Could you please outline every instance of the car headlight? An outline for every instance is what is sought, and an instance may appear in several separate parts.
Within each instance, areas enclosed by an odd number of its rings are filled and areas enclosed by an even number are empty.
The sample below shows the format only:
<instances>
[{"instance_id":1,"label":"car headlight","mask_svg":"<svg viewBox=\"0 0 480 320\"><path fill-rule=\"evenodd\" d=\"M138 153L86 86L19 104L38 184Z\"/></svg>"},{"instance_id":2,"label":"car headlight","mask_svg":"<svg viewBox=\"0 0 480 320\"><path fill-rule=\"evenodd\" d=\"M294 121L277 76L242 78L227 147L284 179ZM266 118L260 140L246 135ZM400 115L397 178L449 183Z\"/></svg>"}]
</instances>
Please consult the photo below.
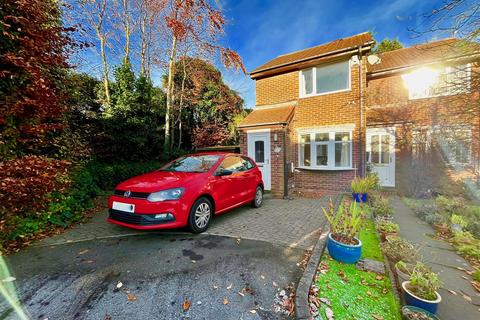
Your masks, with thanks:
<instances>
[{"instance_id":1,"label":"car headlight","mask_svg":"<svg viewBox=\"0 0 480 320\"><path fill-rule=\"evenodd\" d=\"M183 194L184 190L184 188L176 188L172 189L169 189L156 192L152 193L148 196L147 200L153 202L159 202L169 200L176 200L180 198Z\"/></svg>"}]
</instances>

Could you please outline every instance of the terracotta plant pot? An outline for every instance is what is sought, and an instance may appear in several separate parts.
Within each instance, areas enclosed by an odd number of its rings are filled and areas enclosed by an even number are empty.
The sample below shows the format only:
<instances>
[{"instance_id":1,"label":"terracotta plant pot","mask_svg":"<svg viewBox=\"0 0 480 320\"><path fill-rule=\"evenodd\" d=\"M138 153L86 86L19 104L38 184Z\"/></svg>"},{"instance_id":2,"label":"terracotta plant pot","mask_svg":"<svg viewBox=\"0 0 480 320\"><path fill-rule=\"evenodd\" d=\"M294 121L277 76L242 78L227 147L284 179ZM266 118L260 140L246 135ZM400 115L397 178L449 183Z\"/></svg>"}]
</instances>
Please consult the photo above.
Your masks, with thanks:
<instances>
[{"instance_id":1,"label":"terracotta plant pot","mask_svg":"<svg viewBox=\"0 0 480 320\"><path fill-rule=\"evenodd\" d=\"M380 236L381 242L385 242L386 241L388 236L397 236L399 235L398 232L380 232Z\"/></svg>"}]
</instances>

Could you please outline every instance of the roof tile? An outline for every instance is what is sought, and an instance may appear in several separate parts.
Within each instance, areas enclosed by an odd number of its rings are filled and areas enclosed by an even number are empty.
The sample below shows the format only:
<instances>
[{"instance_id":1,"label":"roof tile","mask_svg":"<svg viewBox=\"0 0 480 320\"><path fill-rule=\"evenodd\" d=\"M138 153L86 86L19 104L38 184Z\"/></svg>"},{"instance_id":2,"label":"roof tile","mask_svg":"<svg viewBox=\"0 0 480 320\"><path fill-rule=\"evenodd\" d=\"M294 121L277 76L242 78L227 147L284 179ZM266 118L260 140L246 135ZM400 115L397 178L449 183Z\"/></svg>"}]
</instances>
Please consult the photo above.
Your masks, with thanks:
<instances>
[{"instance_id":1,"label":"roof tile","mask_svg":"<svg viewBox=\"0 0 480 320\"><path fill-rule=\"evenodd\" d=\"M240 123L239 127L245 127L258 125L277 124L287 123L290 120L295 108L294 103L291 105L280 107L274 107L270 108L258 109L258 108L253 111Z\"/></svg>"}]
</instances>

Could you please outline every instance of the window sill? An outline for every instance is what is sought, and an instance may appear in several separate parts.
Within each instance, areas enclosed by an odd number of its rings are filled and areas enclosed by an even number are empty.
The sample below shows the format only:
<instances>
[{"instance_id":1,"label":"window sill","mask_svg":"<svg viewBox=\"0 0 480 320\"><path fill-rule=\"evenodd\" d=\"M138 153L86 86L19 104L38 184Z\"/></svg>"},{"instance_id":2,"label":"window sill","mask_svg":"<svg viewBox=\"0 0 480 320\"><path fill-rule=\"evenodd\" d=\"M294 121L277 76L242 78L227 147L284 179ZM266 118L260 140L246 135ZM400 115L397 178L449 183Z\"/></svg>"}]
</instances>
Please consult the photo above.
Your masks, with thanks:
<instances>
[{"instance_id":1,"label":"window sill","mask_svg":"<svg viewBox=\"0 0 480 320\"><path fill-rule=\"evenodd\" d=\"M338 93L348 92L352 90L350 86L349 88L338 90L326 92L321 93L305 94L300 94L300 98L302 99L314 97L321 96Z\"/></svg>"},{"instance_id":2,"label":"window sill","mask_svg":"<svg viewBox=\"0 0 480 320\"><path fill-rule=\"evenodd\" d=\"M355 168L349 167L312 167L298 166L294 168L296 169L314 171L347 171L356 170Z\"/></svg>"}]
</instances>

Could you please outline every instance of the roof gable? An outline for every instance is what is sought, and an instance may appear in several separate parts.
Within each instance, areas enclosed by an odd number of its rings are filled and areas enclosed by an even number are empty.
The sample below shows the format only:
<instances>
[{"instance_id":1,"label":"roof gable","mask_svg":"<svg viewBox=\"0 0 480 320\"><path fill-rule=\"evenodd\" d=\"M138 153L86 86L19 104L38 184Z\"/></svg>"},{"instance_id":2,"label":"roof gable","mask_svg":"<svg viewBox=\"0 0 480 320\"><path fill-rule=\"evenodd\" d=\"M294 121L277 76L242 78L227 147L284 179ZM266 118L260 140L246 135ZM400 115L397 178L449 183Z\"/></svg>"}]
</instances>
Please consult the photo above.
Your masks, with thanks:
<instances>
[{"instance_id":1,"label":"roof gable","mask_svg":"<svg viewBox=\"0 0 480 320\"><path fill-rule=\"evenodd\" d=\"M431 42L412 46L378 54L381 60L377 65L368 65L368 73L374 73L425 64L468 55L480 52L480 44L472 42L468 42L453 38L449 38Z\"/></svg>"},{"instance_id":2,"label":"roof gable","mask_svg":"<svg viewBox=\"0 0 480 320\"><path fill-rule=\"evenodd\" d=\"M339 39L317 46L286 54L277 57L256 68L249 73L252 75L262 71L274 69L283 66L312 59L341 51L345 51L359 46L363 46L374 43L372 36L367 32L359 34L350 37Z\"/></svg>"}]
</instances>

